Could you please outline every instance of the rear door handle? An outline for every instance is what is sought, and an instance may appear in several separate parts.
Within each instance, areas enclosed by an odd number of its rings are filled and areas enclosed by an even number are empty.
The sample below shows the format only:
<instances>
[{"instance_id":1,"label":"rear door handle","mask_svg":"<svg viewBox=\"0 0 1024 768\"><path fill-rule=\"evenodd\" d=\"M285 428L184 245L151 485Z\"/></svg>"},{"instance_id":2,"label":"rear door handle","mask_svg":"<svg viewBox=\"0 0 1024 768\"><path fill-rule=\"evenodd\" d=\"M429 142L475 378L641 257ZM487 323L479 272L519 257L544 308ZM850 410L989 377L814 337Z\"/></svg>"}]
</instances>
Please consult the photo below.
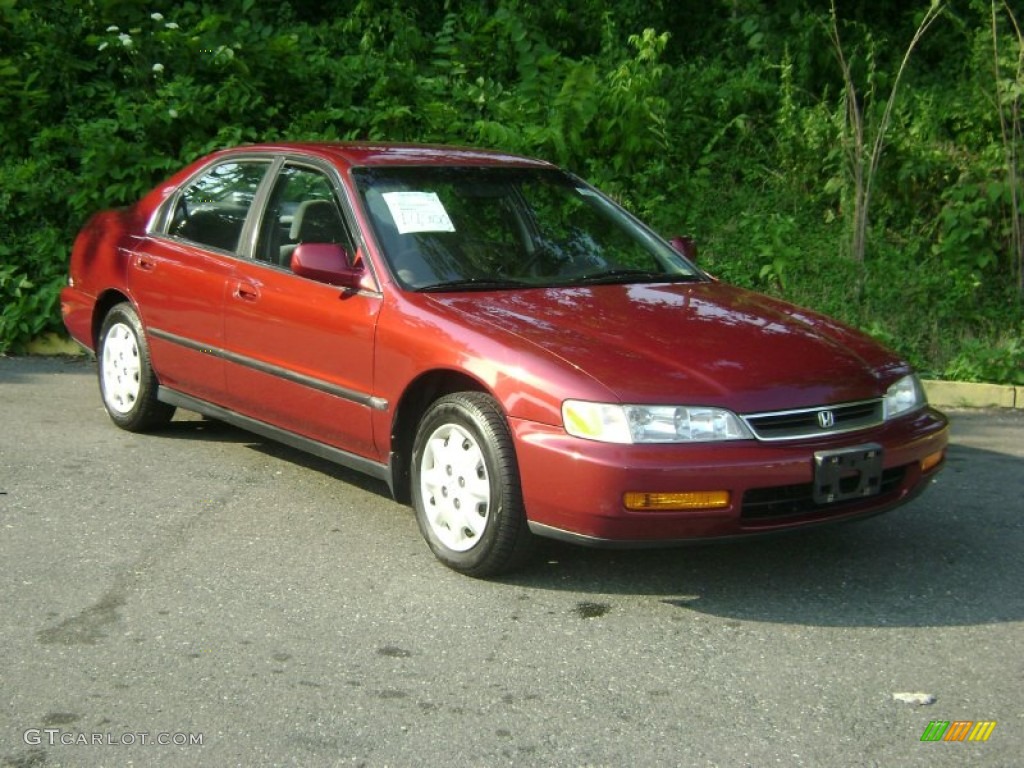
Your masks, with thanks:
<instances>
[{"instance_id":1,"label":"rear door handle","mask_svg":"<svg viewBox=\"0 0 1024 768\"><path fill-rule=\"evenodd\" d=\"M137 267L141 270L146 271L153 271L156 266L156 261L145 255L139 254L137 257L135 262Z\"/></svg>"},{"instance_id":2,"label":"rear door handle","mask_svg":"<svg viewBox=\"0 0 1024 768\"><path fill-rule=\"evenodd\" d=\"M240 282L236 285L235 296L240 299L247 301L256 301L259 299L260 295L259 289L254 285L248 283Z\"/></svg>"}]
</instances>

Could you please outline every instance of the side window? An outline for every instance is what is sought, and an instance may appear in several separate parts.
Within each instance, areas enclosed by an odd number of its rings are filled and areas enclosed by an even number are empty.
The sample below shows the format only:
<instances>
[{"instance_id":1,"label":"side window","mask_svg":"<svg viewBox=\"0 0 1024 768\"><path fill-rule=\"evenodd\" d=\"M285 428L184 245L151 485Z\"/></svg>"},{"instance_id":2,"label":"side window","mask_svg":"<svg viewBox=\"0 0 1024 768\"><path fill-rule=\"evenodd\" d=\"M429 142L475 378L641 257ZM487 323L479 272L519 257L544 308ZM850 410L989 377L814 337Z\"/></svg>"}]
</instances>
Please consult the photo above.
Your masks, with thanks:
<instances>
[{"instance_id":1,"label":"side window","mask_svg":"<svg viewBox=\"0 0 1024 768\"><path fill-rule=\"evenodd\" d=\"M256 260L289 268L292 253L299 244L308 242L341 244L352 253L352 244L329 180L325 174L313 169L295 166L284 166L276 180L263 219L255 253Z\"/></svg>"},{"instance_id":2,"label":"side window","mask_svg":"<svg viewBox=\"0 0 1024 768\"><path fill-rule=\"evenodd\" d=\"M268 167L268 162L229 162L216 166L187 187L177 199L167 233L203 245L230 252L237 251L243 226L259 185Z\"/></svg>"}]
</instances>

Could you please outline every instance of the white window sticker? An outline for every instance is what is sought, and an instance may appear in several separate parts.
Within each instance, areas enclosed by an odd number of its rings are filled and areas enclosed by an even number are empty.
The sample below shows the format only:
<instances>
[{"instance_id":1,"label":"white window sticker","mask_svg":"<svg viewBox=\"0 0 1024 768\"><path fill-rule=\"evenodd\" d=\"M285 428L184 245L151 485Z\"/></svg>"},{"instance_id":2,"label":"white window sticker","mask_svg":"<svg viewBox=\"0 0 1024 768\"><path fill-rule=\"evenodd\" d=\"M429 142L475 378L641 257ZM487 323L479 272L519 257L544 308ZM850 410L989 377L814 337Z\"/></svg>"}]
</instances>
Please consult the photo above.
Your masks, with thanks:
<instances>
[{"instance_id":1,"label":"white window sticker","mask_svg":"<svg viewBox=\"0 0 1024 768\"><path fill-rule=\"evenodd\" d=\"M448 214L436 193L412 191L384 192L382 196L387 204L399 234L422 232L454 232L455 229Z\"/></svg>"}]
</instances>

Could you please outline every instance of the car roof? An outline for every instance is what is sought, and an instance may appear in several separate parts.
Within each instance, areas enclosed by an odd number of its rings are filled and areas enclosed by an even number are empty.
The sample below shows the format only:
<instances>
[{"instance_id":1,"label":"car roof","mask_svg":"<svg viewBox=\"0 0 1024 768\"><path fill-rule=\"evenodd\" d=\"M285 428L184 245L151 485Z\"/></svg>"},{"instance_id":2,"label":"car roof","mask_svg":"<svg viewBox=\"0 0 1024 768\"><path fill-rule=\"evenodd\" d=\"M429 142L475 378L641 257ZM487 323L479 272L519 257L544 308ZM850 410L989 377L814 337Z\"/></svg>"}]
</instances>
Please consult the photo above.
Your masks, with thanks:
<instances>
[{"instance_id":1,"label":"car roof","mask_svg":"<svg viewBox=\"0 0 1024 768\"><path fill-rule=\"evenodd\" d=\"M294 154L320 157L339 165L351 167L409 165L478 166L555 167L547 162L497 150L443 145L404 143L370 142L282 142L280 143L244 145L226 150L216 154L255 153Z\"/></svg>"}]
</instances>

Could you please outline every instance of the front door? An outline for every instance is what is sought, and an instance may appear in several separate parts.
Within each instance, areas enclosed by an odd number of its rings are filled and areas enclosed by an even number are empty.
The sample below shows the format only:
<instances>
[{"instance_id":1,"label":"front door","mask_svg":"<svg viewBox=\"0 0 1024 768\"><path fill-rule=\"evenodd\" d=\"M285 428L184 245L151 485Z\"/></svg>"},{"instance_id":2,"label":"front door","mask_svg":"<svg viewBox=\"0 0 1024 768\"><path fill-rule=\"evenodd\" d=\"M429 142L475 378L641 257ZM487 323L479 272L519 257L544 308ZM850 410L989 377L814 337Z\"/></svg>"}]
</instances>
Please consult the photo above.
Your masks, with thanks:
<instances>
[{"instance_id":1,"label":"front door","mask_svg":"<svg viewBox=\"0 0 1024 768\"><path fill-rule=\"evenodd\" d=\"M232 408L250 417L367 458L377 459L371 430L373 342L381 298L375 291L349 291L294 275L288 266L292 251L302 242L336 242L355 254L355 243L341 213L336 184L325 170L286 163L275 180L260 225L252 260L240 261L225 298L226 382Z\"/></svg>"}]
</instances>

